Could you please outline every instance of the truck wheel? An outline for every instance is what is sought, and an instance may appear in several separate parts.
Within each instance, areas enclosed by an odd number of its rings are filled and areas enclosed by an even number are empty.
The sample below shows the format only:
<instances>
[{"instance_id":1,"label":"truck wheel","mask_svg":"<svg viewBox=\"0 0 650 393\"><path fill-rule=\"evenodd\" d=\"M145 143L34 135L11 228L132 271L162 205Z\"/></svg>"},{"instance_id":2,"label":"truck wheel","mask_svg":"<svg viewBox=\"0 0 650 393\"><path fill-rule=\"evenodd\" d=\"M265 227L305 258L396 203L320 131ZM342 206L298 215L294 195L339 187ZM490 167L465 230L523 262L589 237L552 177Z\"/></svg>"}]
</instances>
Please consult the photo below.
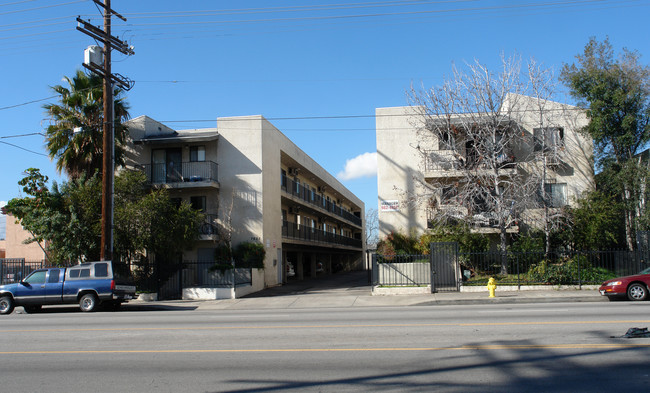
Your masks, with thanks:
<instances>
[{"instance_id":1,"label":"truck wheel","mask_svg":"<svg viewBox=\"0 0 650 393\"><path fill-rule=\"evenodd\" d=\"M14 303L13 299L9 296L2 296L4 297L0 297L0 314L9 314L13 312L14 308Z\"/></svg>"},{"instance_id":2,"label":"truck wheel","mask_svg":"<svg viewBox=\"0 0 650 393\"><path fill-rule=\"evenodd\" d=\"M23 306L24 309L26 313L36 313L40 311L41 311L42 307L41 305L32 305L30 306Z\"/></svg>"},{"instance_id":3,"label":"truck wheel","mask_svg":"<svg viewBox=\"0 0 650 393\"><path fill-rule=\"evenodd\" d=\"M97 305L97 297L93 294L84 294L80 299L79 303L80 309L84 312L90 312L94 311Z\"/></svg>"}]
</instances>

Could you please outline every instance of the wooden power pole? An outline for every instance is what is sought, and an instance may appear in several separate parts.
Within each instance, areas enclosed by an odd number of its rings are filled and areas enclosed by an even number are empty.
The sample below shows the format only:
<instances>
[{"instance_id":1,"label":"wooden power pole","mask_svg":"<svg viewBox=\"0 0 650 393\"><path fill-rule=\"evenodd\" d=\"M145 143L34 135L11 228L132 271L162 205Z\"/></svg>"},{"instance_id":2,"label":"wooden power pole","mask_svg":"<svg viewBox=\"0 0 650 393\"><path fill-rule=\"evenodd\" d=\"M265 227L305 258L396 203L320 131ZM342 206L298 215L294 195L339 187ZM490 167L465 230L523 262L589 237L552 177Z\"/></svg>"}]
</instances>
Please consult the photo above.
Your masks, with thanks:
<instances>
[{"instance_id":1,"label":"wooden power pole","mask_svg":"<svg viewBox=\"0 0 650 393\"><path fill-rule=\"evenodd\" d=\"M101 260L111 260L113 256L113 201L114 179L114 112L113 85L117 85L126 90L130 90L133 86L133 82L118 74L112 74L111 63L111 50L115 49L126 55L134 54L133 49L125 42L111 35L111 20L114 15L126 22L126 19L111 9L111 0L106 0L102 3L98 0L92 0L103 9L104 25L103 31L78 17L78 30L103 43L103 58L95 52L95 56L89 55L85 56L83 67L103 77L104 81L103 90L103 111L104 115L103 128L103 134L102 189L101 246ZM92 50L90 46L87 51Z\"/></svg>"}]
</instances>

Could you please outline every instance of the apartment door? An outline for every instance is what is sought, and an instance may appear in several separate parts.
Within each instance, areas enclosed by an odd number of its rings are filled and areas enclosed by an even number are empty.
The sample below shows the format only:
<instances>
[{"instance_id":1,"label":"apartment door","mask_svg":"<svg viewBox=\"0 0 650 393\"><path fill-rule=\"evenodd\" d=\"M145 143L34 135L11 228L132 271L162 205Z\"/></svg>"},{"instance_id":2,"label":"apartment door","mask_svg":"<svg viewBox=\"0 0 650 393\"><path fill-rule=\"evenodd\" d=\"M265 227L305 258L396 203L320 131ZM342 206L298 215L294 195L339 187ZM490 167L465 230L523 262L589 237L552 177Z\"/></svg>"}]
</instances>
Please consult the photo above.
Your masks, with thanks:
<instances>
[{"instance_id":1,"label":"apartment door","mask_svg":"<svg viewBox=\"0 0 650 393\"><path fill-rule=\"evenodd\" d=\"M180 148L173 148L171 149L157 149L152 151L152 182L157 183L166 183L182 181L182 154Z\"/></svg>"}]
</instances>

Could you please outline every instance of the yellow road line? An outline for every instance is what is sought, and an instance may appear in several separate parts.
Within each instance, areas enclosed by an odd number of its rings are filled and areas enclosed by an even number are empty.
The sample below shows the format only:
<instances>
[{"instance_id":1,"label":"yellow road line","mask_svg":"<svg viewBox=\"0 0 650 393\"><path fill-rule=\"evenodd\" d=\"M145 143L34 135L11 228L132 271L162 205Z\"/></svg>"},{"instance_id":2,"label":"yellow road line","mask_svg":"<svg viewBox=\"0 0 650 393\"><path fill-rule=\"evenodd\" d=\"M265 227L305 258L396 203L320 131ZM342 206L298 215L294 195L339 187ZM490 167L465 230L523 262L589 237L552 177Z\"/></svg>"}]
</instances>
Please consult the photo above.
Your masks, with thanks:
<instances>
[{"instance_id":1,"label":"yellow road line","mask_svg":"<svg viewBox=\"0 0 650 393\"><path fill-rule=\"evenodd\" d=\"M0 355L48 355L55 354L59 355L72 354L144 354L153 353L158 354L171 353L175 354L182 353L269 353L328 352L373 352L382 351L387 352L420 351L444 351L449 350L453 351L464 350L507 350L530 349L619 349L642 348L650 348L650 344L620 344L613 343L609 344L562 344L540 345L488 345L449 347L428 347L406 348L296 348L274 349L173 349L151 350L78 350L44 351L0 351Z\"/></svg>"},{"instance_id":2,"label":"yellow road line","mask_svg":"<svg viewBox=\"0 0 650 393\"><path fill-rule=\"evenodd\" d=\"M641 324L646 323L650 324L650 320L602 320L598 321L547 321L525 322L484 322L462 323L438 323L416 324L360 324L338 325L278 325L256 326L205 326L201 327L193 326L171 327L150 327L118 328L114 327L108 328L76 328L54 329L0 329L0 333L55 332L85 332L108 331L119 332L146 331L176 331L181 330L186 331L248 329L252 330L275 329L302 329L345 328L366 328L389 327L458 327L487 326L510 326L533 325L567 325L590 324L626 324L637 323Z\"/></svg>"}]
</instances>

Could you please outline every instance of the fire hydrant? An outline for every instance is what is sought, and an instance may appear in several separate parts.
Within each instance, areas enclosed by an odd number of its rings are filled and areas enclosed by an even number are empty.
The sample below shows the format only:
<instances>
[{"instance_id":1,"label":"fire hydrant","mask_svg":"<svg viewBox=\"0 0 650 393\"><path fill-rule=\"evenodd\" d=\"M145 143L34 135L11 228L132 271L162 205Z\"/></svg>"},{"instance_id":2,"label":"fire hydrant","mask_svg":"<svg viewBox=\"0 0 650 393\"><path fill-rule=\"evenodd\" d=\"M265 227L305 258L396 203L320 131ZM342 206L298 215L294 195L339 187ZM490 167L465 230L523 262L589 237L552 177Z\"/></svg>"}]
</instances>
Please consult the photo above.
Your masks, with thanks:
<instances>
[{"instance_id":1,"label":"fire hydrant","mask_svg":"<svg viewBox=\"0 0 650 393\"><path fill-rule=\"evenodd\" d=\"M490 277L488 281L487 288L489 292L489 297L491 298L495 297L495 291L497 287L496 283L494 278Z\"/></svg>"}]
</instances>

